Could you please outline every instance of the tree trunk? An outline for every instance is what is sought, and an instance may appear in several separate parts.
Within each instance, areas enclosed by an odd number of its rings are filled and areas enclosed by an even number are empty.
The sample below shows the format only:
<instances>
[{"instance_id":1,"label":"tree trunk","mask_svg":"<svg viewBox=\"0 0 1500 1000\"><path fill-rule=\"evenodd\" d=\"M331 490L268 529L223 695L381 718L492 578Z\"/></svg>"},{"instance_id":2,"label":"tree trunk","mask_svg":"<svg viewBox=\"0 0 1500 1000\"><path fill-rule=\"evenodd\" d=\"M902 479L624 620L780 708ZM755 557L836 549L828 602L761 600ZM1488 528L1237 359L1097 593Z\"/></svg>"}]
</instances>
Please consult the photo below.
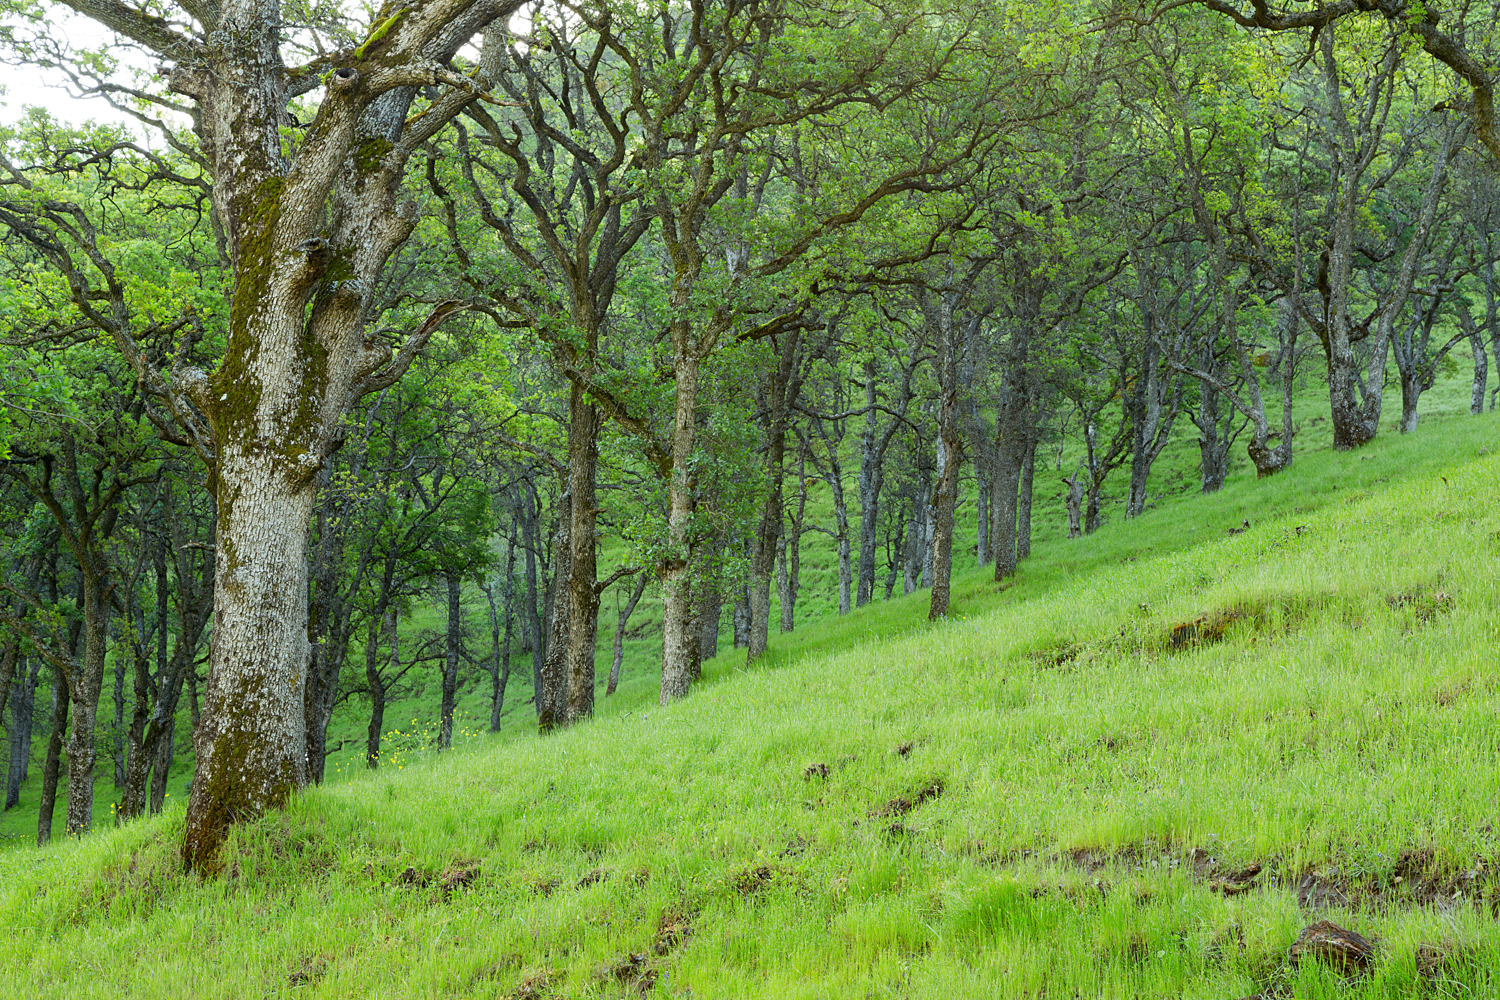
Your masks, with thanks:
<instances>
[{"instance_id":1,"label":"tree trunk","mask_svg":"<svg viewBox=\"0 0 1500 1000\"><path fill-rule=\"evenodd\" d=\"M912 509L906 532L904 567L903 572L903 595L909 595L919 589L922 578L922 566L926 551L926 543L927 533L925 523L930 507L927 501L926 483L924 481L912 503Z\"/></svg>"},{"instance_id":2,"label":"tree trunk","mask_svg":"<svg viewBox=\"0 0 1500 1000\"><path fill-rule=\"evenodd\" d=\"M31 659L31 669L26 671L26 659L21 659L15 673L9 704L12 716L9 737L9 755L6 794L4 808L7 812L19 803L21 786L28 775L32 743L36 689L40 678L41 659L37 657Z\"/></svg>"},{"instance_id":3,"label":"tree trunk","mask_svg":"<svg viewBox=\"0 0 1500 1000\"><path fill-rule=\"evenodd\" d=\"M383 732L383 719L386 706L386 690L379 663L379 630L383 628L387 635L389 647L388 660L394 667L400 664L399 637L395 609L386 609L372 618L366 649L366 678L371 704L370 718L367 728L367 743L365 759L367 768L374 769L379 765Z\"/></svg>"},{"instance_id":4,"label":"tree trunk","mask_svg":"<svg viewBox=\"0 0 1500 1000\"><path fill-rule=\"evenodd\" d=\"M113 700L114 714L110 736L113 753L113 781L116 791L123 789L125 777L128 737L124 714L125 702L125 677L127 670L125 651L116 640L117 654L115 659ZM133 665L142 658L130 656ZM136 673L132 670L132 677Z\"/></svg>"},{"instance_id":5,"label":"tree trunk","mask_svg":"<svg viewBox=\"0 0 1500 1000\"><path fill-rule=\"evenodd\" d=\"M716 658L718 651L718 644L723 603L723 596L719 580L717 576L704 584L699 613L699 662Z\"/></svg>"},{"instance_id":6,"label":"tree trunk","mask_svg":"<svg viewBox=\"0 0 1500 1000\"><path fill-rule=\"evenodd\" d=\"M636 585L624 607L619 611L613 643L613 658L606 691L606 696L612 695L616 690L623 661L624 652L623 647L628 620L633 613L647 585L648 577L643 570L638 576Z\"/></svg>"},{"instance_id":7,"label":"tree trunk","mask_svg":"<svg viewBox=\"0 0 1500 1000\"><path fill-rule=\"evenodd\" d=\"M873 598L875 575L875 558L879 534L879 508L884 476L884 459L891 440L900 426L911 397L911 367L904 369L896 407L897 418L892 418L882 431L879 421L877 382L878 368L874 359L865 362L865 422L861 439L861 461L857 480L861 519L858 570L856 592L856 607L862 607ZM888 585L887 598L891 589Z\"/></svg>"},{"instance_id":8,"label":"tree trunk","mask_svg":"<svg viewBox=\"0 0 1500 1000\"><path fill-rule=\"evenodd\" d=\"M597 508L596 473L598 450L599 415L595 407L589 404L583 390L575 383L571 391L568 447L569 507L569 613L566 695L564 720L568 724L590 717L594 709L595 673L599 599L595 544Z\"/></svg>"},{"instance_id":9,"label":"tree trunk","mask_svg":"<svg viewBox=\"0 0 1500 1000\"><path fill-rule=\"evenodd\" d=\"M522 617L523 633L532 657L533 702L540 713L543 687L542 679L545 663L545 642L539 605L539 590L537 556L541 546L538 511L533 492L523 491L519 506L522 525L526 591L526 604Z\"/></svg>"},{"instance_id":10,"label":"tree trunk","mask_svg":"<svg viewBox=\"0 0 1500 1000\"><path fill-rule=\"evenodd\" d=\"M45 755L39 806L37 846L45 846L50 843L65 732L68 724L70 695L66 680L60 671L54 671L52 698L51 733Z\"/></svg>"},{"instance_id":11,"label":"tree trunk","mask_svg":"<svg viewBox=\"0 0 1500 1000\"><path fill-rule=\"evenodd\" d=\"M991 528L990 503L991 493L991 481L988 463L976 460L976 565L981 568L989 564L990 560L989 543Z\"/></svg>"},{"instance_id":12,"label":"tree trunk","mask_svg":"<svg viewBox=\"0 0 1500 1000\"><path fill-rule=\"evenodd\" d=\"M664 597L662 673L659 700L663 706L688 694L698 642L693 630L692 578L697 542L692 526L697 484L691 473L695 443L699 359L688 346L689 332L685 319L673 322L674 366L676 381L668 492L667 543L670 551L658 562ZM755 647L752 636L750 650L753 658Z\"/></svg>"},{"instance_id":13,"label":"tree trunk","mask_svg":"<svg viewBox=\"0 0 1500 1000\"><path fill-rule=\"evenodd\" d=\"M492 640L492 701L490 732L500 732L501 716L511 668L510 662L513 627L513 597L517 525L513 519L510 538L507 543L503 585L501 591L499 608L497 608L492 585L485 588L490 612Z\"/></svg>"},{"instance_id":14,"label":"tree trunk","mask_svg":"<svg viewBox=\"0 0 1500 1000\"><path fill-rule=\"evenodd\" d=\"M744 648L748 647L751 618L748 587L742 586L736 592L732 614L733 642L734 648Z\"/></svg>"},{"instance_id":15,"label":"tree trunk","mask_svg":"<svg viewBox=\"0 0 1500 1000\"><path fill-rule=\"evenodd\" d=\"M71 725L66 750L68 762L68 795L66 828L69 835L78 836L89 830L92 824L94 772L97 754L95 725L105 666L108 619L108 590L102 578L85 573L81 582L84 602L83 660L68 683L71 701Z\"/></svg>"},{"instance_id":16,"label":"tree trunk","mask_svg":"<svg viewBox=\"0 0 1500 1000\"><path fill-rule=\"evenodd\" d=\"M1021 472L1017 504L1017 529L1016 548L1018 561L1028 558L1031 554L1032 532L1032 512L1036 455L1038 443L1036 429L1032 427L1029 434Z\"/></svg>"},{"instance_id":17,"label":"tree trunk","mask_svg":"<svg viewBox=\"0 0 1500 1000\"><path fill-rule=\"evenodd\" d=\"M247 415L243 438L226 441L218 463L215 595L210 667L202 717L195 731L196 766L190 794L183 853L189 869L208 870L230 826L281 805L308 781L304 689L310 652L308 639L307 540L315 493L311 476L298 474L292 462L281 459L288 441L250 439L256 419ZM244 394L249 385L239 384L234 391Z\"/></svg>"},{"instance_id":18,"label":"tree trunk","mask_svg":"<svg viewBox=\"0 0 1500 1000\"><path fill-rule=\"evenodd\" d=\"M553 541L553 574L549 618L549 628L540 686L536 701L539 731L545 732L566 723L567 716L569 672L569 629L571 622L571 496L565 491L559 501L559 517Z\"/></svg>"},{"instance_id":19,"label":"tree trunk","mask_svg":"<svg viewBox=\"0 0 1500 1000\"><path fill-rule=\"evenodd\" d=\"M1082 537L1082 511L1086 482L1082 475L1085 470L1081 467L1076 469L1071 477L1063 478L1062 481L1068 488L1065 498L1068 521L1068 538L1073 539Z\"/></svg>"},{"instance_id":20,"label":"tree trunk","mask_svg":"<svg viewBox=\"0 0 1500 1000\"><path fill-rule=\"evenodd\" d=\"M1220 394L1216 386L1208 383L1201 383L1198 411L1194 422L1199 431L1198 443L1200 450L1200 493L1205 494L1214 493L1221 489L1227 476L1229 448L1220 427L1221 414ZM1205 371L1211 371L1213 366L1213 352L1211 343L1204 351L1204 358L1199 360Z\"/></svg>"},{"instance_id":21,"label":"tree trunk","mask_svg":"<svg viewBox=\"0 0 1500 1000\"><path fill-rule=\"evenodd\" d=\"M457 570L450 570L444 574L446 594L446 618L444 667L442 675L442 697L440 711L439 750L451 749L457 680L463 629L462 594L462 576Z\"/></svg>"},{"instance_id":22,"label":"tree trunk","mask_svg":"<svg viewBox=\"0 0 1500 1000\"><path fill-rule=\"evenodd\" d=\"M937 477L932 495L929 517L932 528L929 621L946 617L950 605L953 540L960 460L957 398L959 357L962 351L962 333L953 316L959 293L945 291L939 296L938 325L939 358L938 363Z\"/></svg>"},{"instance_id":23,"label":"tree trunk","mask_svg":"<svg viewBox=\"0 0 1500 1000\"><path fill-rule=\"evenodd\" d=\"M1463 331L1470 344L1473 363L1473 373L1470 414L1476 416L1483 413L1488 376L1488 356L1483 338L1469 311L1467 303L1460 302L1458 309L1458 314Z\"/></svg>"},{"instance_id":24,"label":"tree trunk","mask_svg":"<svg viewBox=\"0 0 1500 1000\"><path fill-rule=\"evenodd\" d=\"M779 561L778 584L780 607L780 633L785 634L793 632L795 627L795 610L800 588L800 542L804 529L808 496L805 474L805 447L798 461L798 505L790 525L779 545Z\"/></svg>"}]
</instances>

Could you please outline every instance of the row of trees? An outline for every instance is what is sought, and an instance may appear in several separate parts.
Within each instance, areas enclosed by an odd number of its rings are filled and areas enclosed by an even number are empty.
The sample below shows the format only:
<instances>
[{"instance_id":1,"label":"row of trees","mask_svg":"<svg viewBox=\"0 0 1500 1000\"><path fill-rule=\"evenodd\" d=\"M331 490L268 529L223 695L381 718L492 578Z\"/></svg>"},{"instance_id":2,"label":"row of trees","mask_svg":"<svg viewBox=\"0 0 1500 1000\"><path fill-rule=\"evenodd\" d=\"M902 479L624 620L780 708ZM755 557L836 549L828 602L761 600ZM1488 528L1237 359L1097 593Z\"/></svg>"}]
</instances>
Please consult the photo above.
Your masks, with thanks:
<instances>
[{"instance_id":1,"label":"row of trees","mask_svg":"<svg viewBox=\"0 0 1500 1000\"><path fill-rule=\"evenodd\" d=\"M1489 357L1499 349L1487 9L1434 12L1381 3L1245 14L1216 2L1155 12L1059 4L1027 8L736 0L676 5L435 1L380 10L370 21L254 3L185 4L169 18L105 0L75 5L163 63L156 76L122 83L102 58L68 51L41 20L7 40L18 59L62 67L79 87L134 115L155 138L61 126L37 111L4 136L0 201L6 275L2 514L12 528L1 598L0 697L12 700L12 784L46 675L53 693L42 824L66 758L69 832L88 829L99 747L113 751L123 816L159 806L185 686L195 753L184 860L209 870L226 830L323 775L331 713L353 695L370 705L367 762L378 764L384 709L415 666L441 665L440 743L448 743L463 663L489 673L492 726L499 727L514 652L530 653L532 702L543 731L592 713L601 594L621 588L612 691L626 622L649 584L661 588L661 701L687 694L728 607L751 660L766 652L775 583L784 630L795 624L801 538L825 529L837 550L840 613L874 599L883 545L886 593L930 586L932 618L947 614L961 491L974 499L976 556L1002 580L1029 554L1038 451L1054 446L1075 536L1098 528L1109 482L1124 478L1125 516L1145 510L1153 464L1186 420L1197 429L1204 492L1222 485L1237 441L1263 476L1292 461L1294 389L1325 374L1334 446L1353 449L1376 437L1389 365L1402 385L1404 432L1449 352L1464 344L1474 360L1474 412L1485 407ZM448 625L428 643L400 642L401 613L433 597ZM465 585L487 604L488 650L464 628ZM809 487L821 480L831 495L831 524L809 513ZM115 721L100 740L99 702L113 665ZM603 546L627 553L601 572Z\"/></svg>"}]
</instances>

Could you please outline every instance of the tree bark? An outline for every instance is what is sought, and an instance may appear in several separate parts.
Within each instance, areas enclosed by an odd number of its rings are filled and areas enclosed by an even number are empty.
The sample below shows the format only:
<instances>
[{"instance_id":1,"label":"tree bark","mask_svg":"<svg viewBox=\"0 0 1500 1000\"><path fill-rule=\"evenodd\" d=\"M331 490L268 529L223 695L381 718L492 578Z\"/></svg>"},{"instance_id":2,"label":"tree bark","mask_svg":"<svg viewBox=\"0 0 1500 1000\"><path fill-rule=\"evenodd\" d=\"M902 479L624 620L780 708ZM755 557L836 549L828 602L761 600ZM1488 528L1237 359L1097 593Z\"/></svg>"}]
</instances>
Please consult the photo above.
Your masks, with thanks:
<instances>
[{"instance_id":1,"label":"tree bark","mask_svg":"<svg viewBox=\"0 0 1500 1000\"><path fill-rule=\"evenodd\" d=\"M616 690L623 662L624 653L623 646L628 622L644 592L648 579L646 572L641 572L626 604L619 612L613 642L613 658L606 691L606 696L612 695Z\"/></svg>"},{"instance_id":2,"label":"tree bark","mask_svg":"<svg viewBox=\"0 0 1500 1000\"><path fill-rule=\"evenodd\" d=\"M963 348L961 330L954 317L959 293L946 290L938 295L937 335L938 348L937 477L931 498L929 515L932 528L929 621L946 617L950 605L953 540L960 460L957 393L959 358Z\"/></svg>"},{"instance_id":3,"label":"tree bark","mask_svg":"<svg viewBox=\"0 0 1500 1000\"><path fill-rule=\"evenodd\" d=\"M571 724L592 715L594 706L599 594L597 588L596 541L595 537L597 516L596 477L598 450L599 414L576 382L571 389L568 447L569 511L569 614L565 722Z\"/></svg>"},{"instance_id":4,"label":"tree bark","mask_svg":"<svg viewBox=\"0 0 1500 1000\"><path fill-rule=\"evenodd\" d=\"M65 732L68 724L70 696L66 680L61 671L55 671L52 696L51 731L44 761L39 807L37 846L45 846L51 842L53 820Z\"/></svg>"},{"instance_id":5,"label":"tree bark","mask_svg":"<svg viewBox=\"0 0 1500 1000\"><path fill-rule=\"evenodd\" d=\"M540 686L536 694L539 732L547 732L558 726L566 724L568 700L569 671L569 630L571 623L571 560L572 548L570 535L572 498L565 491L559 501L559 517L553 541L553 574L546 655L543 662Z\"/></svg>"},{"instance_id":6,"label":"tree bark","mask_svg":"<svg viewBox=\"0 0 1500 1000\"><path fill-rule=\"evenodd\" d=\"M36 688L40 678L41 658L31 658L29 673L26 668L26 660L22 659L15 673L9 704L11 715L7 784L4 810L7 811L19 804L21 786L28 774L32 743Z\"/></svg>"},{"instance_id":7,"label":"tree bark","mask_svg":"<svg viewBox=\"0 0 1500 1000\"><path fill-rule=\"evenodd\" d=\"M365 760L367 768L374 769L379 765L387 693L379 663L379 632L382 628L388 637L389 651L386 658L393 665L400 665L399 636L395 609L378 609L370 623L370 633L367 637L366 654L366 680L371 703L370 718L367 728L367 742Z\"/></svg>"},{"instance_id":8,"label":"tree bark","mask_svg":"<svg viewBox=\"0 0 1500 1000\"><path fill-rule=\"evenodd\" d=\"M444 574L446 597L446 618L444 667L442 677L442 697L440 711L439 750L446 750L452 747L453 719L455 709L458 668L461 655L463 626L462 595L462 576L457 570L450 570Z\"/></svg>"},{"instance_id":9,"label":"tree bark","mask_svg":"<svg viewBox=\"0 0 1500 1000\"><path fill-rule=\"evenodd\" d=\"M1467 303L1460 303L1457 311L1463 332L1470 345L1473 362L1473 371L1470 414L1476 416L1483 413L1488 379L1488 356L1482 334L1474 322Z\"/></svg>"},{"instance_id":10,"label":"tree bark","mask_svg":"<svg viewBox=\"0 0 1500 1000\"><path fill-rule=\"evenodd\" d=\"M692 529L697 484L691 472L695 444L696 414L700 360L689 344L690 331L685 320L673 322L674 370L676 374L675 405L671 441L671 461L668 479L667 553L659 562L659 575L664 591L663 656L659 702L664 705L685 696L689 690L698 640L693 631L692 578L697 541ZM755 653L752 620L751 657Z\"/></svg>"},{"instance_id":11,"label":"tree bark","mask_svg":"<svg viewBox=\"0 0 1500 1000\"><path fill-rule=\"evenodd\" d=\"M917 363L913 359L904 366L893 407L894 415L882 429L878 409L878 367L874 359L865 362L865 422L861 438L861 461L857 479L861 517L856 606L861 608L873 598L875 575L875 557L879 535L879 508L884 478L884 462L889 445L904 421L912 395L912 376ZM893 582L887 589L887 598L893 586Z\"/></svg>"},{"instance_id":12,"label":"tree bark","mask_svg":"<svg viewBox=\"0 0 1500 1000\"><path fill-rule=\"evenodd\" d=\"M1018 561L1028 558L1031 554L1032 532L1032 512L1036 455L1038 444L1036 429L1033 425L1029 434L1021 472L1017 505L1017 529L1016 548Z\"/></svg>"}]
</instances>

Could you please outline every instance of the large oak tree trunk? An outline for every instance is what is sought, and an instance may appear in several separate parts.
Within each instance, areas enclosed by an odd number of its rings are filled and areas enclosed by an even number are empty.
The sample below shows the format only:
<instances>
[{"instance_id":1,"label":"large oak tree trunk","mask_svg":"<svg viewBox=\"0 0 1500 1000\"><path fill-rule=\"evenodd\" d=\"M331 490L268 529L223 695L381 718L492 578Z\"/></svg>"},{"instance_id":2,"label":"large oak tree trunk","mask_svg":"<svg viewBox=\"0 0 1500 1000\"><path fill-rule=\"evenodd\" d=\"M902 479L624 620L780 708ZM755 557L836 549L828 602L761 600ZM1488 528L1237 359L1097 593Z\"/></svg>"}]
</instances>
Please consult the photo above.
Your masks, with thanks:
<instances>
[{"instance_id":1,"label":"large oak tree trunk","mask_svg":"<svg viewBox=\"0 0 1500 1000\"><path fill-rule=\"evenodd\" d=\"M285 442L276 438L246 441L225 437L220 454L214 616L209 675L201 721L194 735L196 767L189 800L184 857L190 868L209 867L231 825L279 806L307 781L304 685L310 650L307 629L307 539L315 492L310 476L298 476L296 466L282 455ZM259 421L249 420L246 432Z\"/></svg>"}]
</instances>

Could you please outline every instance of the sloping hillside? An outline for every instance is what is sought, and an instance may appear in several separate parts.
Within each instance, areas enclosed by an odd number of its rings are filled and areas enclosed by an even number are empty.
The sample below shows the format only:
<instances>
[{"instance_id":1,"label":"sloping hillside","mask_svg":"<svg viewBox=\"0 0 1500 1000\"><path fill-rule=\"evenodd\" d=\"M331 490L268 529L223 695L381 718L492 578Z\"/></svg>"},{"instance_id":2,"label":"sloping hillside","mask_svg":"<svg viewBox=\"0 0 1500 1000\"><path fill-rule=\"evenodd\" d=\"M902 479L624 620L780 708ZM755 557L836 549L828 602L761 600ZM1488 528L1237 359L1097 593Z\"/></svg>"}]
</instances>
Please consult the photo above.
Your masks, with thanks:
<instances>
[{"instance_id":1,"label":"sloping hillside","mask_svg":"<svg viewBox=\"0 0 1500 1000\"><path fill-rule=\"evenodd\" d=\"M309 794L237 836L216 880L180 876L175 850L181 811L65 845L0 854L6 991L15 996L128 997L1003 997L1480 996L1500 994L1500 463L1493 419L1455 420L1356 454L1308 456L1281 478L1175 502L1085 540L1047 542L1015 583L1001 590L979 573L956 582L954 618L927 627L923 595L810 627L751 670L724 656L685 703L607 718L549 738L484 742ZM1287 955L1302 928L1325 918L1372 941L1375 957L1360 968Z\"/></svg>"}]
</instances>

